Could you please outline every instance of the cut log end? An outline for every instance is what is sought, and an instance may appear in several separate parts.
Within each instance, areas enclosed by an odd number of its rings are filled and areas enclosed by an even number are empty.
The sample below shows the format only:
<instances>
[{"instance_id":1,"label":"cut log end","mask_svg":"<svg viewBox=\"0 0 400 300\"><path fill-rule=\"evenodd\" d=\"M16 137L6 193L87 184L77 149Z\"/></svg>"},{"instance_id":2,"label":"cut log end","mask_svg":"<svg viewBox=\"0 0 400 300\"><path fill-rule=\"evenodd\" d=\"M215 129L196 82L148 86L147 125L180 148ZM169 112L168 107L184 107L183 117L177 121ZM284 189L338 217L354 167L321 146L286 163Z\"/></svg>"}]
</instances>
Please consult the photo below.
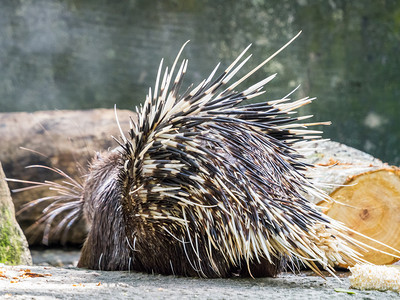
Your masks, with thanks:
<instances>
[{"instance_id":1,"label":"cut log end","mask_svg":"<svg viewBox=\"0 0 400 300\"><path fill-rule=\"evenodd\" d=\"M319 204L327 215L332 218L343 223L348 227L353 230L396 249L400 249L400 169L392 167L368 172L356 175L352 177L346 182L344 186L337 188L330 196L336 201L329 204L325 202ZM365 260L374 264L391 264L399 260L393 256L382 254L382 251L397 255L400 255L384 246L355 234L350 234L354 238L378 250L361 251L354 247L354 249L362 253Z\"/></svg>"}]
</instances>

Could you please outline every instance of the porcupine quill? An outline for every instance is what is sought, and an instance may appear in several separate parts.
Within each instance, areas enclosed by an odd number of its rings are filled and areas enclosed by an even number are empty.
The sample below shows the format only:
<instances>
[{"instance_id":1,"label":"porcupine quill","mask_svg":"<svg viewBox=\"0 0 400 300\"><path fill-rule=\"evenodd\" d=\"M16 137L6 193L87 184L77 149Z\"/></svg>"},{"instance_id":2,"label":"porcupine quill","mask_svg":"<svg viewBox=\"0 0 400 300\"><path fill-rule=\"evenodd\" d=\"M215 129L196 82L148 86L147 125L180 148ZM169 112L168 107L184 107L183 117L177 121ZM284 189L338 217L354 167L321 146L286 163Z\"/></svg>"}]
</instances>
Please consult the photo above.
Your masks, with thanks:
<instances>
[{"instance_id":1,"label":"porcupine quill","mask_svg":"<svg viewBox=\"0 0 400 300\"><path fill-rule=\"evenodd\" d=\"M57 225L55 231L59 233L64 226L68 227L83 214L89 226L89 232L82 251L78 267L106 270L133 270L166 274L207 277L228 277L235 274L255 276L276 276L285 261L299 260L323 277L319 266L333 274L335 263L362 262L360 254L350 248L349 244L368 247L347 235L351 230L320 212L306 198L308 194L327 200L326 195L312 185L304 174L309 165L302 162L302 156L293 146L297 143L318 139L320 132L306 129L315 123L296 123L309 117L293 117L294 110L313 101L307 97L293 102L287 97L277 100L245 105L242 101L263 95L263 87L277 75L272 75L240 92L235 91L236 87L262 67L292 42L299 33L274 54L233 84L228 84L252 55L239 62L250 47L246 48L224 72L214 79L219 65L197 86L180 95L180 88L189 62L184 58L175 76L174 72L186 42L179 52L170 71L166 68L162 77L162 60L159 68L154 91L150 90L143 105L137 110L138 122L131 121L128 137L124 134L117 120L121 135L117 141L120 146L112 151L100 154L93 160L88 174L82 187L60 170L52 169L68 179L64 187L51 182L33 184L50 186L58 190L61 196L55 196L39 221L47 223L45 237L50 233L54 217L64 211L71 210L63 221Z\"/></svg>"}]
</instances>

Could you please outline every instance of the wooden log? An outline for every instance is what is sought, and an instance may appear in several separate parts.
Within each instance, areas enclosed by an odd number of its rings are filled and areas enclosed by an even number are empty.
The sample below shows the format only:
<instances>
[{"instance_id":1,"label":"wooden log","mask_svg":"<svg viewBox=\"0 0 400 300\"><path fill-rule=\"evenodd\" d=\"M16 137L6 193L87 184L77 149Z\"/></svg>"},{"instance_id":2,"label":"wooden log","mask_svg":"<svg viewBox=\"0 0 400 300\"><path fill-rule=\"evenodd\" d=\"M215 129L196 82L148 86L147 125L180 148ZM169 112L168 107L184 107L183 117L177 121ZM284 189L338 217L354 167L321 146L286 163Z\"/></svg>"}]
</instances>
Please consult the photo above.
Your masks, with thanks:
<instances>
[{"instance_id":1,"label":"wooden log","mask_svg":"<svg viewBox=\"0 0 400 300\"><path fill-rule=\"evenodd\" d=\"M57 182L63 180L59 175L46 169L35 168L25 169L30 165L42 165L61 169L76 180L81 181L90 161L97 151L101 151L118 146L111 136L119 137L120 133L116 122L114 110L110 109L96 109L84 111L42 111L31 113L22 112L18 113L0 113L0 134L1 140L0 157L6 177L31 181L40 181L51 180ZM45 206L39 205L33 207L21 214L17 214L17 219L31 245L40 245L44 227L40 226L31 231L26 230L40 217ZM52 192L45 188L11 194L17 212L28 202L48 195ZM68 233L66 243L80 245L84 241L86 229L83 221L72 228ZM125 110L118 110L117 114L124 132L128 132L130 116L135 118L135 113ZM11 189L19 188L25 185L8 182ZM59 238L55 237L49 240L49 244L60 244Z\"/></svg>"},{"instance_id":2,"label":"wooden log","mask_svg":"<svg viewBox=\"0 0 400 300\"><path fill-rule=\"evenodd\" d=\"M396 167L390 166L371 156L353 148L333 142L326 141L318 143L308 150L307 161L316 165L307 175L326 192L327 192L334 201L328 202L312 199L330 217L343 223L351 229L396 249L400 250L400 170ZM381 250L396 255L396 252L366 238L361 237L355 233L349 234L356 239L377 249L377 251L371 250L362 253L365 260L375 264L391 264L400 260L390 255L384 255Z\"/></svg>"},{"instance_id":3,"label":"wooden log","mask_svg":"<svg viewBox=\"0 0 400 300\"><path fill-rule=\"evenodd\" d=\"M330 203L325 210L326 214L334 219L342 222L352 229L396 249L400 249L400 170L396 168L387 168L371 171L356 175L350 178L345 182L346 186L341 187L335 190L330 196L338 202ZM370 251L365 253L363 258L368 261L375 264L391 264L399 260L389 255L385 255L376 251ZM355 238L380 250L394 254L396 253L381 245L364 238L351 234Z\"/></svg>"}]
</instances>

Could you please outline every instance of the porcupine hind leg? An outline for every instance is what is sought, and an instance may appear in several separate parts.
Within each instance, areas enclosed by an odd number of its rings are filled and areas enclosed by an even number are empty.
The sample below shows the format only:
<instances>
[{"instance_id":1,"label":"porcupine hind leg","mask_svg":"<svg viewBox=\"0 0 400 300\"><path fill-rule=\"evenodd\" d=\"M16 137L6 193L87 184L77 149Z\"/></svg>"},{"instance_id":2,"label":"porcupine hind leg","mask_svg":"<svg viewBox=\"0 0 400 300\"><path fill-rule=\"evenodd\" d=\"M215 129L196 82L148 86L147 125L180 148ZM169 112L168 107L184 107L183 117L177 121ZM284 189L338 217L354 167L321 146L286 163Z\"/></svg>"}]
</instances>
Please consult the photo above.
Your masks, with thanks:
<instances>
[{"instance_id":1,"label":"porcupine hind leg","mask_svg":"<svg viewBox=\"0 0 400 300\"><path fill-rule=\"evenodd\" d=\"M285 258L280 258L272 257L272 264L268 259L264 258L260 258L260 262L254 262L250 263L249 268L246 262L243 263L243 267L237 272L239 276L244 277L253 277L257 278L262 277L275 277L284 270L285 262Z\"/></svg>"}]
</instances>

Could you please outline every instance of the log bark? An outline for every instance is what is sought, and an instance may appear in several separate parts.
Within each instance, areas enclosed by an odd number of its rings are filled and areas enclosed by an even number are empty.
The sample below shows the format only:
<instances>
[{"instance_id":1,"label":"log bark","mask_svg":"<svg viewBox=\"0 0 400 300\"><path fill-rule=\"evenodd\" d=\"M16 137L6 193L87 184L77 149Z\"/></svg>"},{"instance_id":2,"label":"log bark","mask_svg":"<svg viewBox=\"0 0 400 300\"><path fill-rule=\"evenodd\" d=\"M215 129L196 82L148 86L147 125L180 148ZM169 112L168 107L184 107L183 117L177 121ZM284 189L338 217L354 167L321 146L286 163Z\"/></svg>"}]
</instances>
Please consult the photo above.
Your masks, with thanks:
<instances>
[{"instance_id":1,"label":"log bark","mask_svg":"<svg viewBox=\"0 0 400 300\"><path fill-rule=\"evenodd\" d=\"M350 177L367 172L384 168L389 167L389 165L374 157L366 153L346 145L331 141L324 140L310 144L304 144L296 147L305 157L304 162L316 166L309 169L308 173L306 174L315 185L329 195L346 182ZM308 200L314 203L319 203L321 199L309 196Z\"/></svg>"}]
</instances>

